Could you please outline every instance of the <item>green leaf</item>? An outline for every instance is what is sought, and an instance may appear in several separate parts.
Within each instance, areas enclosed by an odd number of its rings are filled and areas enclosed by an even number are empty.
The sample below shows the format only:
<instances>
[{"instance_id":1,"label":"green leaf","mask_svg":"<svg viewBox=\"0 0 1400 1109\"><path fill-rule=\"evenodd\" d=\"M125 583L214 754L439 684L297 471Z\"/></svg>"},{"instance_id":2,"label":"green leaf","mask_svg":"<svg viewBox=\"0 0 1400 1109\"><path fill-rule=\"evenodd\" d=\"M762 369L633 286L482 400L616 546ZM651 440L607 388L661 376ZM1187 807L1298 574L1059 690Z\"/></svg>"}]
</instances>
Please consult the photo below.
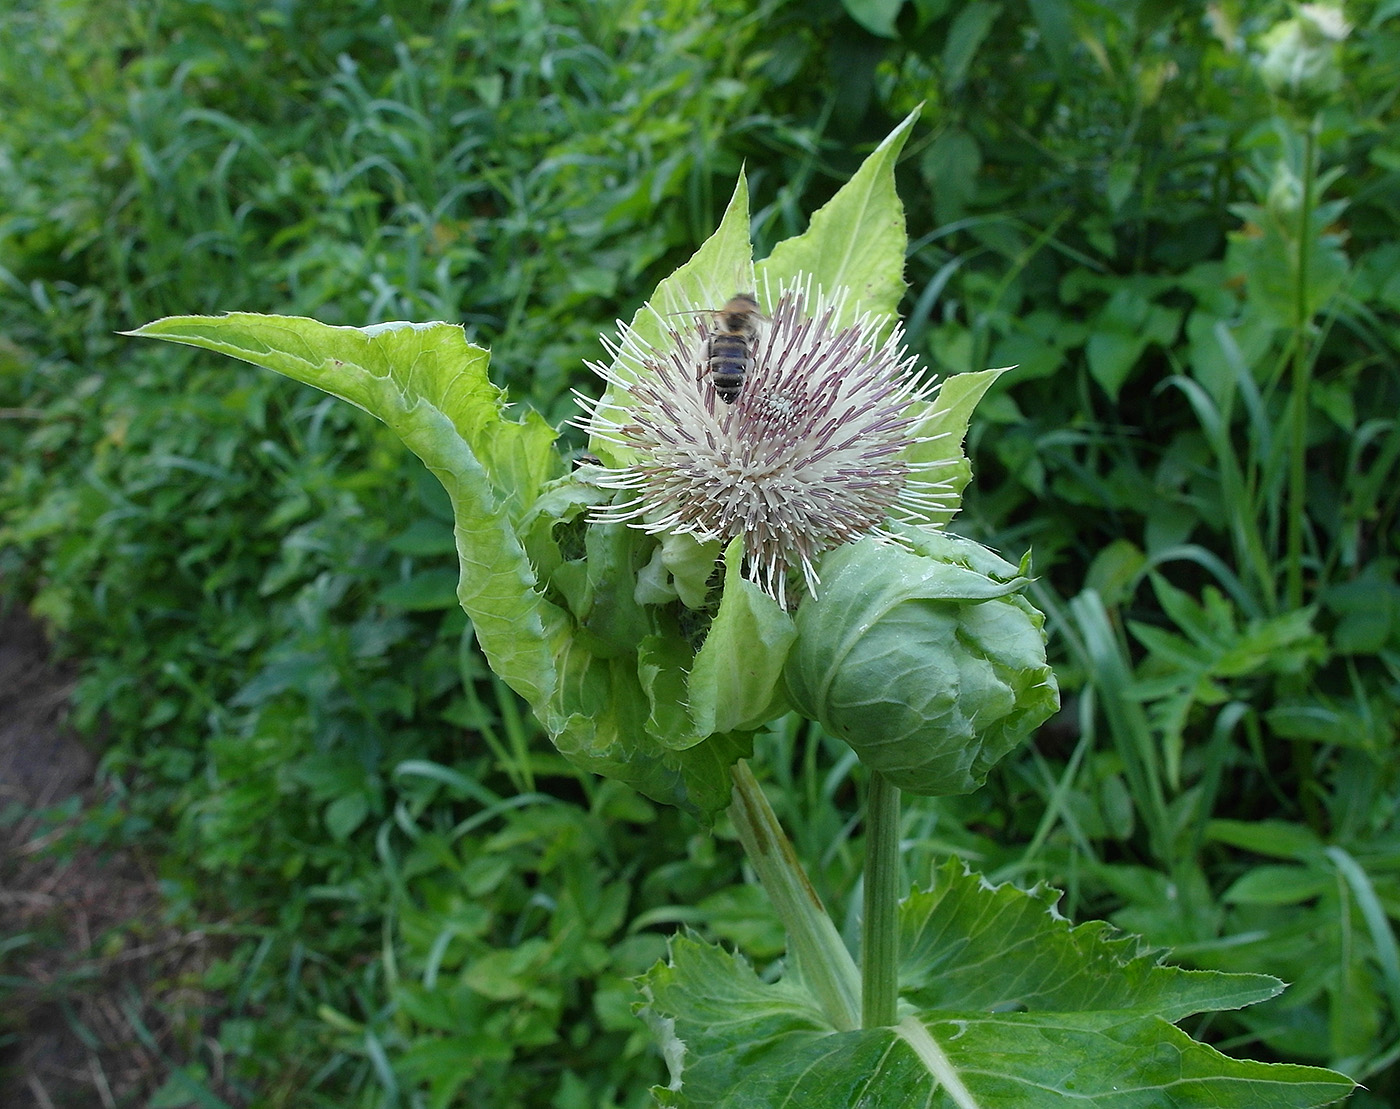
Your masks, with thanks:
<instances>
[{"instance_id":1,"label":"green leaf","mask_svg":"<svg viewBox=\"0 0 1400 1109\"><path fill-rule=\"evenodd\" d=\"M1337 700L1312 690L1311 697L1283 697L1263 715L1273 733L1282 738L1357 748L1373 752L1379 756L1390 748L1394 737L1392 724L1385 711L1363 700Z\"/></svg>"},{"instance_id":2,"label":"green leaf","mask_svg":"<svg viewBox=\"0 0 1400 1109\"><path fill-rule=\"evenodd\" d=\"M339 842L343 842L362 824L369 814L369 799L363 792L357 792L336 798L326 808L324 817L327 828L333 838Z\"/></svg>"},{"instance_id":3,"label":"green leaf","mask_svg":"<svg viewBox=\"0 0 1400 1109\"><path fill-rule=\"evenodd\" d=\"M1067 0L1029 0L1029 7L1040 33L1040 42L1050 59L1060 80L1066 82L1073 80L1071 54L1075 39L1072 4Z\"/></svg>"},{"instance_id":4,"label":"green leaf","mask_svg":"<svg viewBox=\"0 0 1400 1109\"><path fill-rule=\"evenodd\" d=\"M1098 922L1074 927L1053 912L1054 892L993 888L954 860L941 868L935 890L914 895L901 906L900 924L904 947L899 1024L844 1033L834 1030L794 974L765 984L740 957L686 937L672 941L670 964L657 966L643 978L644 1016L659 1036L671 1073L670 1086L653 1091L663 1106L733 1109L804 1105L843 1109L874 1105L964 1109L1082 1105L1113 1109L1169 1105L1179 1109L1298 1109L1329 1104L1355 1088L1344 1076L1317 1068L1238 1061L1197 1043L1165 1018L1246 1005L1275 995L1281 985L1267 976L1184 970L1162 965Z\"/></svg>"},{"instance_id":5,"label":"green leaf","mask_svg":"<svg viewBox=\"0 0 1400 1109\"><path fill-rule=\"evenodd\" d=\"M601 660L574 650L565 656L561 684L566 693L559 700L574 709L553 737L557 749L582 769L629 784L652 797L680 807L707 821L728 804L730 796L730 766L753 752L750 736L738 733L711 736L678 752L665 746L647 729L651 705L640 688L636 659Z\"/></svg>"},{"instance_id":6,"label":"green leaf","mask_svg":"<svg viewBox=\"0 0 1400 1109\"><path fill-rule=\"evenodd\" d=\"M874 35L887 38L895 38L895 20L904 4L904 0L843 0L843 6L850 15L852 19Z\"/></svg>"},{"instance_id":7,"label":"green leaf","mask_svg":"<svg viewBox=\"0 0 1400 1109\"><path fill-rule=\"evenodd\" d=\"M416 557L430 557L455 553L455 541L449 524L432 517L421 517L416 519L402 532L390 540L387 545L392 551Z\"/></svg>"},{"instance_id":8,"label":"green leaf","mask_svg":"<svg viewBox=\"0 0 1400 1109\"><path fill-rule=\"evenodd\" d=\"M669 333L675 326L673 315L720 307L737 292L757 290L761 301L763 293L755 278L750 237L749 196L746 177L741 173L719 226L690 259L659 284L649 301L636 312L628 329L640 345L664 350L672 343ZM634 460L633 449L590 435L589 450L611 466L622 466ZM624 351L613 361L611 369L625 379L634 379L645 370L635 352ZM610 386L605 394L605 403L624 409L629 406L628 391Z\"/></svg>"},{"instance_id":9,"label":"green leaf","mask_svg":"<svg viewBox=\"0 0 1400 1109\"><path fill-rule=\"evenodd\" d=\"M720 554L719 540L700 541L690 534L668 534L661 537L659 553L661 563L668 574L676 595L687 608L696 609L704 607L710 580Z\"/></svg>"},{"instance_id":10,"label":"green leaf","mask_svg":"<svg viewBox=\"0 0 1400 1109\"><path fill-rule=\"evenodd\" d=\"M978 178L983 164L982 150L975 137L963 127L951 126L941 131L919 160L920 169L934 200L936 217L940 224L952 222L963 217L977 195Z\"/></svg>"},{"instance_id":11,"label":"green leaf","mask_svg":"<svg viewBox=\"0 0 1400 1109\"><path fill-rule=\"evenodd\" d=\"M797 633L792 618L766 593L741 577L742 540L735 539L725 553L726 572L723 599L691 671L688 688L690 709L700 734L757 729L787 709L782 677L788 652Z\"/></svg>"},{"instance_id":12,"label":"green leaf","mask_svg":"<svg viewBox=\"0 0 1400 1109\"><path fill-rule=\"evenodd\" d=\"M378 598L380 602L413 611L428 611L450 608L456 604L457 572L443 569L431 569L416 574L409 578L388 585L379 591Z\"/></svg>"},{"instance_id":13,"label":"green leaf","mask_svg":"<svg viewBox=\"0 0 1400 1109\"><path fill-rule=\"evenodd\" d=\"M460 326L391 324L362 329L334 327L312 320L237 313L221 317L174 317L150 324L133 333L217 351L272 370L352 402L389 425L442 483L452 504L459 565L458 596L491 668L526 699L560 751L582 769L619 779L652 796L708 818L728 803L730 765L749 751L745 738L702 738L687 729L687 749L677 752L658 740L657 730L673 724L670 712L653 712L661 697L675 692L676 655L656 653L657 615L635 600L637 572L656 540L621 526L588 528L581 551L566 559L555 533L600 497L573 474L548 483L564 466L553 446L555 432L533 411L517 421L505 418L503 394L486 379L488 353L467 343ZM734 220L729 220L719 247L709 244L697 256L733 258ZM741 182L733 209L742 209L743 249L747 251L747 199ZM689 265L672 281L700 281L704 267ZM557 576L546 599L539 573ZM409 586L400 600L427 600Z\"/></svg>"},{"instance_id":14,"label":"green leaf","mask_svg":"<svg viewBox=\"0 0 1400 1109\"><path fill-rule=\"evenodd\" d=\"M754 267L761 288L770 283L774 291L781 282L809 274L817 285L828 292L847 287L851 295L836 323L844 327L865 311L894 318L906 286L902 276L907 239L903 207L895 190L894 169L900 153L919 113L912 111L877 148L832 199L812 216L807 232L778 244L768 258Z\"/></svg>"},{"instance_id":15,"label":"green leaf","mask_svg":"<svg viewBox=\"0 0 1400 1109\"><path fill-rule=\"evenodd\" d=\"M1244 874L1221 895L1223 901L1233 904L1274 905L1289 905L1302 903L1324 894L1335 887L1335 878L1324 871L1310 867L1273 865L1256 867Z\"/></svg>"},{"instance_id":16,"label":"green leaf","mask_svg":"<svg viewBox=\"0 0 1400 1109\"><path fill-rule=\"evenodd\" d=\"M1054 912L1060 893L1044 885L1025 892L1007 883L993 888L955 859L941 867L934 890L911 892L901 912L901 994L922 1009L939 1010L1036 1011L1135 1010L1175 1021L1196 1013L1238 1008L1273 998L1284 988L1277 979L1261 975L1193 971L1165 965L1135 937L1116 934L1112 926L1095 920L1074 927ZM1016 952L1014 973L988 974L987 967L1012 950ZM950 936L959 936L957 944L947 943Z\"/></svg>"},{"instance_id":17,"label":"green leaf","mask_svg":"<svg viewBox=\"0 0 1400 1109\"><path fill-rule=\"evenodd\" d=\"M948 92L955 92L963 85L968 70L975 55L1001 11L1002 5L981 0L974 0L959 11L952 24L943 50L944 84Z\"/></svg>"},{"instance_id":18,"label":"green leaf","mask_svg":"<svg viewBox=\"0 0 1400 1109\"><path fill-rule=\"evenodd\" d=\"M1154 343L1165 346L1173 342L1180 327L1181 311L1153 303L1144 292L1127 284L1113 293L1092 324L1093 329L1086 346L1086 356L1090 373L1110 397L1115 399L1147 347Z\"/></svg>"},{"instance_id":19,"label":"green leaf","mask_svg":"<svg viewBox=\"0 0 1400 1109\"><path fill-rule=\"evenodd\" d=\"M463 982L477 993L494 1000L509 1001L523 998L531 988L538 985L544 965L550 954L548 941L538 937L530 937L513 947L489 951L474 958L463 972Z\"/></svg>"},{"instance_id":20,"label":"green leaf","mask_svg":"<svg viewBox=\"0 0 1400 1109\"><path fill-rule=\"evenodd\" d=\"M172 1072L159 1089L152 1093L146 1103L148 1109L230 1109L230 1105L208 1089L205 1083L207 1076L199 1065L187 1065Z\"/></svg>"},{"instance_id":21,"label":"green leaf","mask_svg":"<svg viewBox=\"0 0 1400 1109\"><path fill-rule=\"evenodd\" d=\"M930 527L941 527L955 516L961 503L961 496L971 478L971 465L964 452L963 445L973 409L1004 370L994 369L953 375L942 381L933 397L923 404L924 416L910 432L911 443L902 456L919 469L919 480L936 483L939 487L939 506L927 512L922 522Z\"/></svg>"},{"instance_id":22,"label":"green leaf","mask_svg":"<svg viewBox=\"0 0 1400 1109\"><path fill-rule=\"evenodd\" d=\"M1138 546L1129 540L1118 538L1103 546L1094 557L1085 576L1085 588L1095 590L1109 607L1126 604L1136 586L1147 558Z\"/></svg>"},{"instance_id":23,"label":"green leaf","mask_svg":"<svg viewBox=\"0 0 1400 1109\"><path fill-rule=\"evenodd\" d=\"M1223 843L1269 857L1305 861L1319 857L1324 849L1324 844L1311 829L1303 825L1275 820L1245 821L1219 819L1208 822L1204 838L1211 842Z\"/></svg>"},{"instance_id":24,"label":"green leaf","mask_svg":"<svg viewBox=\"0 0 1400 1109\"><path fill-rule=\"evenodd\" d=\"M1347 654L1377 654L1394 639L1400 624L1400 586L1390 575L1395 575L1395 567L1379 559L1369 565L1366 572L1354 579L1328 586L1322 596L1323 604L1339 618L1331 637L1332 646L1339 652Z\"/></svg>"},{"instance_id":25,"label":"green leaf","mask_svg":"<svg viewBox=\"0 0 1400 1109\"><path fill-rule=\"evenodd\" d=\"M682 640L678 636L650 635L642 641L638 654L638 675L651 709L646 724L647 732L668 748L684 750L702 741L708 733L696 729L686 701L686 670L693 657Z\"/></svg>"},{"instance_id":26,"label":"green leaf","mask_svg":"<svg viewBox=\"0 0 1400 1109\"><path fill-rule=\"evenodd\" d=\"M277 372L353 403L387 424L441 481L452 502L460 570L458 598L493 669L537 710L548 701L555 680L554 639L566 631L566 615L535 592L535 574L512 527L532 505L546 479L563 468L553 444L555 432L533 411L517 422L504 417L504 394L486 378L489 353L468 343L459 325L394 323L362 328L330 326L311 319L234 313L219 317L169 317L129 333L212 350Z\"/></svg>"}]
</instances>

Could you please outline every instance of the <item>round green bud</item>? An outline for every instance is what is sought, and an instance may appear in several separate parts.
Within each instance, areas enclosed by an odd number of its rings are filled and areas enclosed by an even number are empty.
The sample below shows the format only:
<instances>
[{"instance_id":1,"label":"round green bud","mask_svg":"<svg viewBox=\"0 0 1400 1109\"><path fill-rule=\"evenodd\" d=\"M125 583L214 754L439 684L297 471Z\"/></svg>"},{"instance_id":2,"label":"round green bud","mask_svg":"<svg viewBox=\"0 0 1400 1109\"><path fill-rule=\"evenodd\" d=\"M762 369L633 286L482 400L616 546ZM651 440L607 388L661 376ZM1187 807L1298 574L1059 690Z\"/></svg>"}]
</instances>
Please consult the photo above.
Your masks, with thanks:
<instances>
[{"instance_id":1,"label":"round green bud","mask_svg":"<svg viewBox=\"0 0 1400 1109\"><path fill-rule=\"evenodd\" d=\"M852 746L863 761L908 792L930 795L966 793L982 785L990 768L1058 709L1058 687L1045 655L1044 617L1019 593L1029 580L1015 567L975 543L947 535L905 529L907 547L868 539L836 549L822 561L820 593L805 600L796 614L797 639L786 664L785 677L794 707Z\"/></svg>"}]
</instances>

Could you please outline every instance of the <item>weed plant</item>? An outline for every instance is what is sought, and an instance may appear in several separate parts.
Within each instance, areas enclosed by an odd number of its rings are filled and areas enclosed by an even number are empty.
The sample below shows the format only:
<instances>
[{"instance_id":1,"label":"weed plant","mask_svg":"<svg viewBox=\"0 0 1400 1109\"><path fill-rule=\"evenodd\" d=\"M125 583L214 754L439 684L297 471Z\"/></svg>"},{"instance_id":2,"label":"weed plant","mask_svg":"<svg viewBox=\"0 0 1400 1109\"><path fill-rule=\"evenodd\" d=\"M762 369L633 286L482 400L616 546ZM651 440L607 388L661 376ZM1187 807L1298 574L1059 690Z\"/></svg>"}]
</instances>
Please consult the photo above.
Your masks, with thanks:
<instances>
[{"instance_id":1,"label":"weed plant","mask_svg":"<svg viewBox=\"0 0 1400 1109\"><path fill-rule=\"evenodd\" d=\"M1346 1070L1382 1105L1400 1096L1396 737L1400 730L1400 589L1396 585L1400 386L1398 35L1391 5L1356 4L1335 91L1307 104L1270 91L1260 72L1261 35L1293 13L1279 5L991 5L763 4L224 4L31 1L0 14L0 568L82 664L74 717L109 740L103 768L125 815L106 831L159 854L172 918L222 930L229 945L201 982L223 998L179 1074L231 1104L638 1106L661 1072L630 1012L630 985L682 922L768 961L780 932L742 877L732 842L563 765L480 660L456 603L449 517L431 482L371 420L302 389L211 359L119 341L112 333L166 313L248 308L358 324L390 319L461 320L512 393L558 423L605 331L707 234L742 160L749 166L759 253L790 233L913 104L927 103L900 175L910 228L910 340L930 364L952 371L1016 364L979 410L965 529L1006 552L1033 546L1069 709L978 795L908 804L903 835L911 875L955 853L995 878L1055 883L1071 916L1104 915L1201 966L1269 972L1296 983L1281 999L1201 1031L1223 1044ZM830 739L792 724L765 737L770 792L828 904L853 906L864 776Z\"/></svg>"}]
</instances>

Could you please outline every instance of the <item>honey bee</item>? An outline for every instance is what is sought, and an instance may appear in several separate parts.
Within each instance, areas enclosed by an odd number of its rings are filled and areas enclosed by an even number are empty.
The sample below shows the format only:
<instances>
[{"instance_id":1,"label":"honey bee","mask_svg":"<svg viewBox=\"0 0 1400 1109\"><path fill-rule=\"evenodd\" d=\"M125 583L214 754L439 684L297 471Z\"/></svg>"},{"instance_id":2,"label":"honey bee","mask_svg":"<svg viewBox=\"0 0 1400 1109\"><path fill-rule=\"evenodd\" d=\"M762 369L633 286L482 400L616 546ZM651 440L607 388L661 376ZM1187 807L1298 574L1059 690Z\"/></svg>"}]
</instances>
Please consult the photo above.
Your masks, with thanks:
<instances>
[{"instance_id":1,"label":"honey bee","mask_svg":"<svg viewBox=\"0 0 1400 1109\"><path fill-rule=\"evenodd\" d=\"M759 311L758 302L752 294L739 292L735 294L724 306L711 312L712 320L701 350L704 366L720 399L731 406L737 400L746 375L753 367L760 335L760 322L766 318Z\"/></svg>"}]
</instances>

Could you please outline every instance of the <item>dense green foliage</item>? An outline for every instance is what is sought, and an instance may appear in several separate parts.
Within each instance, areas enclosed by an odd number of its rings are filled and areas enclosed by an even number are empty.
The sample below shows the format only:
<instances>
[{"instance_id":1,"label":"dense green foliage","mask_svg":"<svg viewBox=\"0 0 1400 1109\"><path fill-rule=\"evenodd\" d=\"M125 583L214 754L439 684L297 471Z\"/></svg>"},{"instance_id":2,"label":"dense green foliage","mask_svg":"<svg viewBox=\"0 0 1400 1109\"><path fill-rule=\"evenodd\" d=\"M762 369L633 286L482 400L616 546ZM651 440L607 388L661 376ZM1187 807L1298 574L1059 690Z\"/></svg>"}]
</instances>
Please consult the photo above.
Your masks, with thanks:
<instances>
[{"instance_id":1,"label":"dense green foliage","mask_svg":"<svg viewBox=\"0 0 1400 1109\"><path fill-rule=\"evenodd\" d=\"M740 872L729 837L566 767L481 662L459 609L447 506L419 465L363 414L247 368L113 336L163 313L261 309L358 324L394 318L462 320L512 395L560 422L604 331L711 232L742 162L754 189L758 254L792 232L911 106L927 103L899 174L911 232L906 309L912 344L935 370L1011 365L973 423L974 482L957 528L1015 557L1032 544L1061 684L1078 702L970 798L908 801L906 870L923 881L950 851L997 878L1062 885L1070 916L1104 915L1199 966L1266 971L1296 984L1280 998L1206 1030L1228 1049L1337 1066L1392 1101L1400 1030L1400 815L1400 588L1396 584L1400 451L1400 125L1400 25L1394 3L1355 5L1340 89L1316 100L1274 98L1254 63L1260 37L1288 8L1048 0L1030 5L715 3L279 4L28 0L0 17L0 571L82 662L76 716L111 739L104 767L125 796L87 827L159 852L172 917L218 923L231 942L204 982L224 998L211 1026L227 1069L222 1095L272 1105L639 1105L663 1069L631 1011L632 986L679 919L764 961L777 953L774 922ZM863 779L839 744L789 727L766 738L757 761L829 905L848 905L859 852L850 827Z\"/></svg>"}]
</instances>

